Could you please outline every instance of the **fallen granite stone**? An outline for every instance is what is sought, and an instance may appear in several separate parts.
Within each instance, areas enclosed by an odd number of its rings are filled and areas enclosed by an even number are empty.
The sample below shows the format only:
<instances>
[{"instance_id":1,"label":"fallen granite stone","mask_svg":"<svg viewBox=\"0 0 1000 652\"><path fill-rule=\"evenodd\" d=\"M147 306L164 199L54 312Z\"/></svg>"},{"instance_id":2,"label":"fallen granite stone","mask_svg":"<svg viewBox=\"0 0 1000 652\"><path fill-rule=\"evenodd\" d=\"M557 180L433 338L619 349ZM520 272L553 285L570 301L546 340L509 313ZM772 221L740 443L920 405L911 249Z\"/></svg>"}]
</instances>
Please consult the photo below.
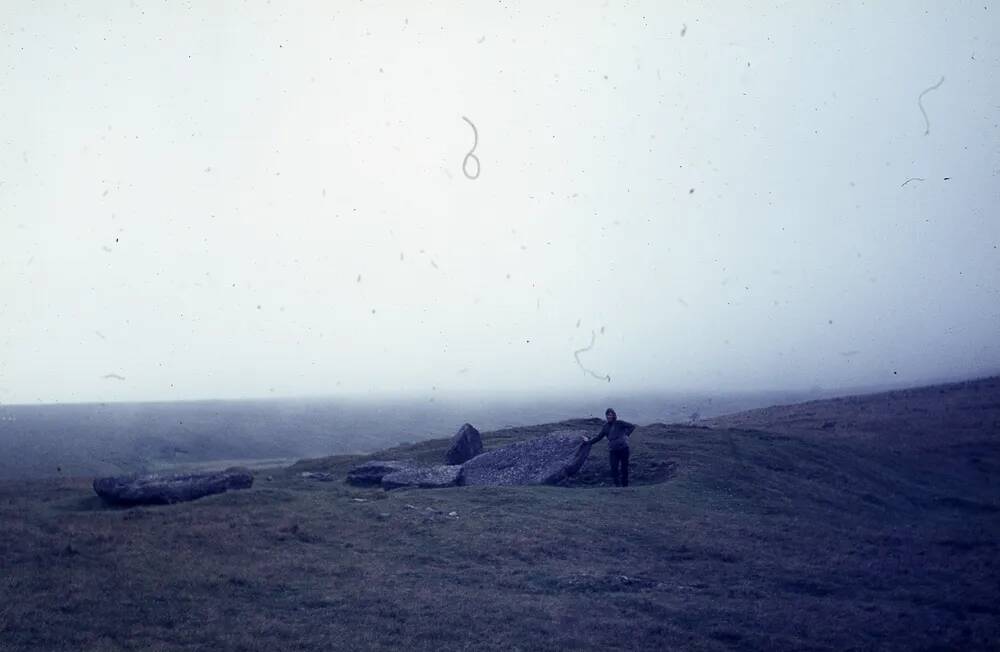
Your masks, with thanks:
<instances>
[{"instance_id":1,"label":"fallen granite stone","mask_svg":"<svg viewBox=\"0 0 1000 652\"><path fill-rule=\"evenodd\" d=\"M349 471L346 480L350 484L357 486L379 486L384 476L391 473L411 468L413 464L408 462L396 461L372 460L355 467Z\"/></svg>"},{"instance_id":2,"label":"fallen granite stone","mask_svg":"<svg viewBox=\"0 0 1000 652\"><path fill-rule=\"evenodd\" d=\"M247 468L233 467L220 472L193 474L159 474L140 476L134 475L98 478L93 481L94 491L107 503L126 506L140 505L169 504L194 500L209 495L222 493L232 489L242 489L252 487L253 475Z\"/></svg>"},{"instance_id":3,"label":"fallen granite stone","mask_svg":"<svg viewBox=\"0 0 1000 652\"><path fill-rule=\"evenodd\" d=\"M439 488L457 485L462 468L461 465L437 465L429 467L413 467L387 474L382 479L381 484L384 489L389 490L406 487L419 488Z\"/></svg>"},{"instance_id":4,"label":"fallen granite stone","mask_svg":"<svg viewBox=\"0 0 1000 652\"><path fill-rule=\"evenodd\" d=\"M459 485L523 485L556 484L576 473L588 457L591 447L584 439L587 435L587 430L566 430L555 432L547 436L520 442L485 452L463 464Z\"/></svg>"},{"instance_id":5,"label":"fallen granite stone","mask_svg":"<svg viewBox=\"0 0 1000 652\"><path fill-rule=\"evenodd\" d=\"M299 477L326 482L333 481L336 477L333 473L319 472L310 472L301 472ZM267 479L271 479L269 475Z\"/></svg>"},{"instance_id":6,"label":"fallen granite stone","mask_svg":"<svg viewBox=\"0 0 1000 652\"><path fill-rule=\"evenodd\" d=\"M469 423L464 423L451 440L451 444L446 454L445 463L449 465L460 465L482 453L483 449L481 438L479 431Z\"/></svg>"}]
</instances>

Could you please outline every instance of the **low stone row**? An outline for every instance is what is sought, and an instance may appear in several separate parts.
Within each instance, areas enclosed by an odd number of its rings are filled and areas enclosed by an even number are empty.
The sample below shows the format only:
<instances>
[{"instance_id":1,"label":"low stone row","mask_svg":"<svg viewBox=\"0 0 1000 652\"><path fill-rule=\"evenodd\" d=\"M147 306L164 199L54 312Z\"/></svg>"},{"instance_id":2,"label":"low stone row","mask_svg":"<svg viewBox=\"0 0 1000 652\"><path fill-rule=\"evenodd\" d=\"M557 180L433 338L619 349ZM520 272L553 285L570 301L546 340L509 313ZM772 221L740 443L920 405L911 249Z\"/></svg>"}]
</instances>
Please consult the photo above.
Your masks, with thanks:
<instances>
[{"instance_id":1,"label":"low stone row","mask_svg":"<svg viewBox=\"0 0 1000 652\"><path fill-rule=\"evenodd\" d=\"M446 463L438 465L422 465L411 461L389 460L371 460L353 468L348 473L347 482L357 486L380 486L387 490L403 488L438 488L452 486L483 486L556 484L576 473L589 455L590 446L586 441L586 432L581 430L558 431L547 436L515 443L483 453L480 435L470 424L464 424L454 437L446 455Z\"/></svg>"},{"instance_id":2,"label":"low stone row","mask_svg":"<svg viewBox=\"0 0 1000 652\"><path fill-rule=\"evenodd\" d=\"M434 488L463 485L512 485L555 484L577 472L589 455L590 447L583 430L559 431L548 436L516 443L484 452L479 431L469 424L464 424L453 438L445 457L446 464L424 465L409 461L368 461L352 469L346 478L349 483L360 486L380 486L388 490L403 488ZM252 487L253 475L248 469L236 467L213 473L109 477L94 479L94 491L106 502L123 506L185 502L209 495ZM331 479L325 474L311 474L319 479Z\"/></svg>"}]
</instances>

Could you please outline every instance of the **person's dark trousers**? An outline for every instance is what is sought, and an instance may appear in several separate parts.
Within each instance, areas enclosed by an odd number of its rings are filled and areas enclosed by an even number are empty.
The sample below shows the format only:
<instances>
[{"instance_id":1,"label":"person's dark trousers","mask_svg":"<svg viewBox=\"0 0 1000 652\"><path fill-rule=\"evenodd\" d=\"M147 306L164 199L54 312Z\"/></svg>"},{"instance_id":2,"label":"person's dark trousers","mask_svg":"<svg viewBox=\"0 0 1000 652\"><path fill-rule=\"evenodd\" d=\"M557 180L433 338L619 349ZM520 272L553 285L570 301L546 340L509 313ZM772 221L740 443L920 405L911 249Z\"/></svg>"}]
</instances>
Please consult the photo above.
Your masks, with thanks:
<instances>
[{"instance_id":1,"label":"person's dark trousers","mask_svg":"<svg viewBox=\"0 0 1000 652\"><path fill-rule=\"evenodd\" d=\"M609 451L611 471L612 476L615 486L620 486L627 487L629 482L629 448L624 448L620 449L612 449Z\"/></svg>"}]
</instances>

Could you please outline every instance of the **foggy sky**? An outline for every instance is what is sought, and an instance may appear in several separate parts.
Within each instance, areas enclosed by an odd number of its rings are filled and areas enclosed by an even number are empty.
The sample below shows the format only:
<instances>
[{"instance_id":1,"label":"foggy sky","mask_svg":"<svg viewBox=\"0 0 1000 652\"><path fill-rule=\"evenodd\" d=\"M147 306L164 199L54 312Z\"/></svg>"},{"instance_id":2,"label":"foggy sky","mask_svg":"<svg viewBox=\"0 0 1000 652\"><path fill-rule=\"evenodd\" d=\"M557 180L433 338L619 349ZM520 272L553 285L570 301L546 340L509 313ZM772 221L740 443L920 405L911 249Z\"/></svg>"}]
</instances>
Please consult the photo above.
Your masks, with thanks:
<instances>
[{"instance_id":1,"label":"foggy sky","mask_svg":"<svg viewBox=\"0 0 1000 652\"><path fill-rule=\"evenodd\" d=\"M1000 369L1000 18L991 2L789 2L736 10L730 2L483 3L319 2L310 5L254 2L172 3L138 1L105 3L3 3L0 19L0 402L60 402L373 393L559 392L826 388L980 375ZM478 129L479 179L462 175L474 135L464 116Z\"/></svg>"}]
</instances>

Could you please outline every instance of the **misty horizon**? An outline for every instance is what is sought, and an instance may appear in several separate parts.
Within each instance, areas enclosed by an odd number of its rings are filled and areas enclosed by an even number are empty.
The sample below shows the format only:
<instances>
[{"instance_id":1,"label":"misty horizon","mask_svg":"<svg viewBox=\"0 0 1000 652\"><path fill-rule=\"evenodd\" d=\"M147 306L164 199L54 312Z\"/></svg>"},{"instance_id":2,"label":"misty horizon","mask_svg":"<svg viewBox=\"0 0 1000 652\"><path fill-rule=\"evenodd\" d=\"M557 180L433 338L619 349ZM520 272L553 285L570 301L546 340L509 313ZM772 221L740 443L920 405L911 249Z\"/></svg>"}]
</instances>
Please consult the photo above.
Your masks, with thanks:
<instances>
[{"instance_id":1,"label":"misty horizon","mask_svg":"<svg viewBox=\"0 0 1000 652\"><path fill-rule=\"evenodd\" d=\"M591 389L576 392L503 390L491 392L473 390L423 393L376 392L360 393L240 396L218 396L195 398L83 401L0 403L0 407L101 406L138 406L179 404L298 403L338 403L359 405L432 404L446 405L475 403L480 406L501 406L516 409L518 405L592 406L592 413L567 415L566 419L594 415L602 417L605 407L636 401L645 403L659 401L666 405L709 403L716 399L743 401L755 407L830 398L858 396L983 380L1000 377L999 370L979 375L963 375L931 377L917 382L891 382L863 385L753 388L726 390L711 388L677 390L601 391ZM775 397L779 403L767 403L769 397Z\"/></svg>"},{"instance_id":2,"label":"misty horizon","mask_svg":"<svg viewBox=\"0 0 1000 652\"><path fill-rule=\"evenodd\" d=\"M294 15L263 2L212 8L132 3L75 11L53 6L0 7L7 38L0 48L0 88L6 90L0 133L0 404L28 404L301 398L589 397L697 393L800 392L902 387L987 376L1000 371L1000 229L999 86L993 82L1000 59L1000 18L981 4L888 3L738 8L691 3L528 7L384 4L308 5Z\"/></svg>"}]
</instances>

